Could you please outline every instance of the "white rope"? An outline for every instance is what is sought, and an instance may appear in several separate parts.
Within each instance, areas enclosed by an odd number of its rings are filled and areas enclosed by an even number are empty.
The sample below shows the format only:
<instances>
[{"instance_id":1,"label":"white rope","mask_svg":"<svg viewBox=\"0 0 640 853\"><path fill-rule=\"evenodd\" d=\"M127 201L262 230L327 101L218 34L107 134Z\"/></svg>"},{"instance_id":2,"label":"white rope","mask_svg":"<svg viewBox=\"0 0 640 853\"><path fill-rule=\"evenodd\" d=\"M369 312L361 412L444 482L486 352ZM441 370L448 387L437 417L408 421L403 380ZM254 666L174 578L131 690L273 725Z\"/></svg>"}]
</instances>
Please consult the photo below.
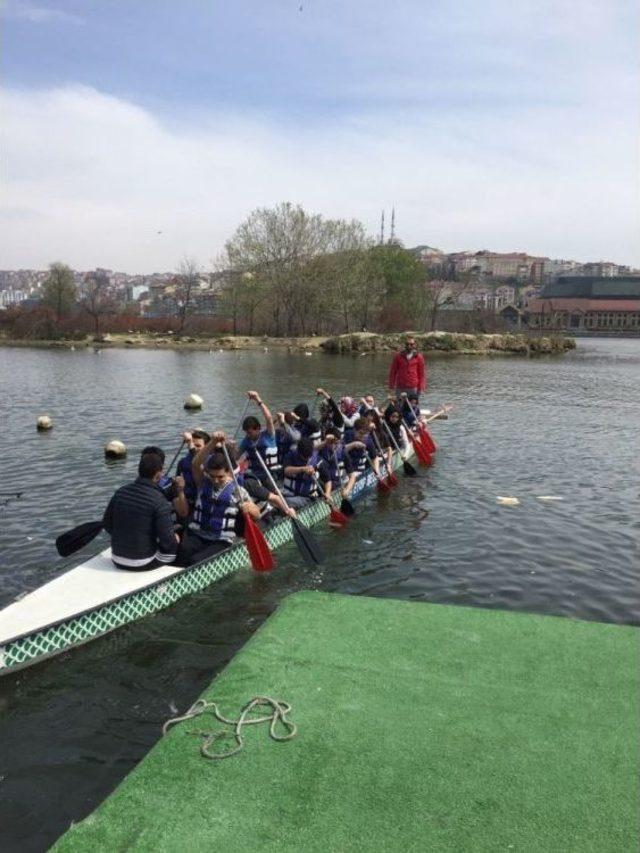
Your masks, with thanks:
<instances>
[{"instance_id":1,"label":"white rope","mask_svg":"<svg viewBox=\"0 0 640 853\"><path fill-rule=\"evenodd\" d=\"M221 714L216 703L199 698L184 715L172 718L164 723L162 730L163 737L173 725L202 715L208 712L212 713L217 720L227 726L233 727L233 731L224 730L214 731L193 731L188 733L202 737L201 754L208 759L221 759L233 756L242 750L244 745L242 731L244 726L270 722L269 735L274 740L282 742L292 739L297 733L297 726L286 716L293 710L288 703L265 696L257 696L245 704L237 720L229 720ZM217 740L232 738L237 742L235 747L225 752L211 752L210 748ZM270 714L250 717L251 712L257 707L268 707L272 709ZM286 734L278 734L276 730L278 723L286 730Z\"/></svg>"}]
</instances>

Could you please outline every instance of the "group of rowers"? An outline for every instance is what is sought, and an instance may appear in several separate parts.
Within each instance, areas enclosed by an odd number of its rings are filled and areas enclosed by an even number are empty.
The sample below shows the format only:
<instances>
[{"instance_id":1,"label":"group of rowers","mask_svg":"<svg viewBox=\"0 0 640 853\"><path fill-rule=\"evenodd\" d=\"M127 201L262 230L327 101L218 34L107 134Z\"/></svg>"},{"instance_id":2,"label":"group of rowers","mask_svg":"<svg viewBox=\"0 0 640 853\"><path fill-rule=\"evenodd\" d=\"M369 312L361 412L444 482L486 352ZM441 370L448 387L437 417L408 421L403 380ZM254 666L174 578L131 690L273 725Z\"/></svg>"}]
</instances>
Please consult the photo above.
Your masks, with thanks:
<instances>
[{"instance_id":1,"label":"group of rowers","mask_svg":"<svg viewBox=\"0 0 640 853\"><path fill-rule=\"evenodd\" d=\"M295 516L300 509L316 499L330 502L335 491L348 500L359 476L371 468L380 479L393 469L393 454L399 450L402 455L409 449L409 432L421 418L417 392L390 398L383 409L379 408L373 395L367 394L358 401L346 395L337 402L322 388L318 388L319 414L317 420L304 402L287 411L277 412L275 417L257 391L248 391L247 405L255 404L261 416L247 414L240 423L244 436L237 442L218 429L209 434L199 429L183 433L182 438L188 449L177 465L177 475L173 478L164 473L165 454L157 445L143 448L135 481L116 490L105 512L102 525L111 537L112 562L120 568L137 572L172 563L185 567L201 562L233 544L242 535L244 515L268 523L278 516Z\"/></svg>"}]
</instances>

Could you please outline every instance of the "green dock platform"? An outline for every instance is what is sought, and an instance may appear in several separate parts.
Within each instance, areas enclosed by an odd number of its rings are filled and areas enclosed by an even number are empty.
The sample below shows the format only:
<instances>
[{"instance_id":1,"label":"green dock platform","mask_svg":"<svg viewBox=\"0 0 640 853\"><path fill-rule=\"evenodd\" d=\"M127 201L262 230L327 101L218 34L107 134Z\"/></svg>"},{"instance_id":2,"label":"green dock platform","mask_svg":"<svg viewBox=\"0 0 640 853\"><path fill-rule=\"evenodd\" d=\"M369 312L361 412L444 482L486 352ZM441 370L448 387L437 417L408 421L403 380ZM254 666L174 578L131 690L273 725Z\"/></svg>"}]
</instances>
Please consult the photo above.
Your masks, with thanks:
<instances>
[{"instance_id":1,"label":"green dock platform","mask_svg":"<svg viewBox=\"0 0 640 853\"><path fill-rule=\"evenodd\" d=\"M62 836L56 851L324 851L617 851L638 850L638 740L640 659L637 628L517 613L308 592L289 597L202 695L219 703L222 711L233 718L247 701L260 693L290 702L299 735L285 744L270 740L265 726L249 726L241 754L222 761L209 761L200 756L199 741L189 731L219 726L209 717L177 724L93 814Z\"/></svg>"}]
</instances>

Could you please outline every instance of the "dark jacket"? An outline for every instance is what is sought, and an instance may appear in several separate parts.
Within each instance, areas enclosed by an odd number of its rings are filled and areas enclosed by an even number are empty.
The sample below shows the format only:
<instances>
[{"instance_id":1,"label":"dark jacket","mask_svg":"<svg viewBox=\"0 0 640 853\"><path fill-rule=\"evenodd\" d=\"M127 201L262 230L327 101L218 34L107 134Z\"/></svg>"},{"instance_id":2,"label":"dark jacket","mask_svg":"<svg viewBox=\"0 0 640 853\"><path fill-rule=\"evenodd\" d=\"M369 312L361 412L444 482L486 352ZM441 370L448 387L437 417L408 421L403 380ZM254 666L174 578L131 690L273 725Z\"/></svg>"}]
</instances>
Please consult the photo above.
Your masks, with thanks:
<instances>
[{"instance_id":1,"label":"dark jacket","mask_svg":"<svg viewBox=\"0 0 640 853\"><path fill-rule=\"evenodd\" d=\"M104 514L103 523L104 528L111 536L112 557L114 561L128 567L138 568L155 559L163 563L173 563L177 552L177 543L174 535L170 503L151 480L140 478L118 489L111 499Z\"/></svg>"}]
</instances>

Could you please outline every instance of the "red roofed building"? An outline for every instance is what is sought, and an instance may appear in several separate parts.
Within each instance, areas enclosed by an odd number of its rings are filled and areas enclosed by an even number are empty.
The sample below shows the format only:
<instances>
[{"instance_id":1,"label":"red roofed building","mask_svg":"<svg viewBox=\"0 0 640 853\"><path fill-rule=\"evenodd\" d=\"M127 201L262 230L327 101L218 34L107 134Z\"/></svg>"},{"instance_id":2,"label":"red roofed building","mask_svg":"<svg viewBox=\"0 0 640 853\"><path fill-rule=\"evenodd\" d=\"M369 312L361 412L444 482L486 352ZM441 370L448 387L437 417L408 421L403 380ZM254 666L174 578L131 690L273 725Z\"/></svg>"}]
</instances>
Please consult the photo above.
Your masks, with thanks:
<instances>
[{"instance_id":1,"label":"red roofed building","mask_svg":"<svg viewBox=\"0 0 640 853\"><path fill-rule=\"evenodd\" d=\"M527 306L526 319L531 328L595 331L640 332L640 277L560 277L557 282L544 288L539 298L530 300Z\"/></svg>"}]
</instances>

